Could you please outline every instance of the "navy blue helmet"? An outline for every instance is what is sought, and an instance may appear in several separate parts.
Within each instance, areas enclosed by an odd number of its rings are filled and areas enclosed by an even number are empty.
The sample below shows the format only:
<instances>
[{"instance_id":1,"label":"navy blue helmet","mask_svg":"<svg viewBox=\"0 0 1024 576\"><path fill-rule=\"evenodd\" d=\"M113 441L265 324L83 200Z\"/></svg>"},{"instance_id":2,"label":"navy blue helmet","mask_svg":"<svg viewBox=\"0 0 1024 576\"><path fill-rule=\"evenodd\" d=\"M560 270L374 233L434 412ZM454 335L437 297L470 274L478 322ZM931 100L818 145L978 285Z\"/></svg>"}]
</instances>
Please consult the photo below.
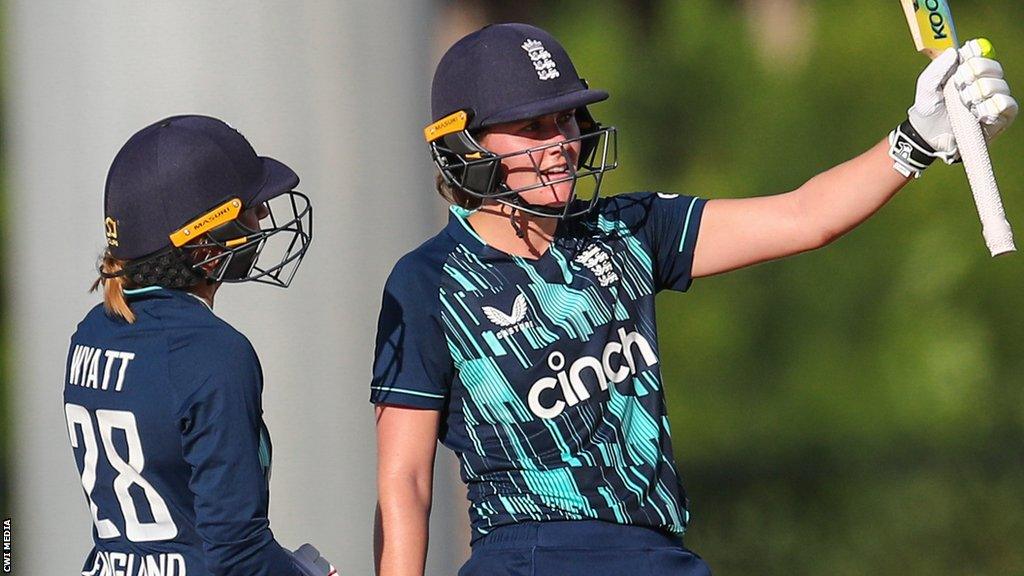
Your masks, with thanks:
<instances>
[{"instance_id":1,"label":"navy blue helmet","mask_svg":"<svg viewBox=\"0 0 1024 576\"><path fill-rule=\"evenodd\" d=\"M308 197L294 190L300 180L291 168L272 158L258 156L245 137L222 121L208 116L186 115L163 119L135 133L118 152L109 170L105 192L105 230L110 256L129 261L124 269L104 276L125 275L136 288L155 285L180 289L201 281L222 282L258 281L284 287L288 286L312 239L312 210ZM261 212L256 216L245 212L251 209Z\"/></svg>"},{"instance_id":2,"label":"navy blue helmet","mask_svg":"<svg viewBox=\"0 0 1024 576\"><path fill-rule=\"evenodd\" d=\"M526 24L508 23L487 26L462 38L447 51L437 66L432 83L432 123L423 130L435 164L448 185L478 199L493 199L528 213L549 217L568 218L588 213L598 198L603 174L616 167L616 132L614 127L602 127L589 113L587 105L608 99L608 92L591 89L579 76L567 53L555 38L543 30ZM494 125L533 118L562 111L574 111L581 135L563 141L500 155L485 149L476 138L482 130ZM509 187L501 170L501 161L512 156L532 156L555 146L570 161L569 146L579 142L580 152L567 176L550 180L533 161L538 183L516 188ZM557 207L530 205L519 196L522 192L567 181L572 181L572 193L566 205ZM580 195L578 185L585 181L591 185L587 201L576 201Z\"/></svg>"}]
</instances>

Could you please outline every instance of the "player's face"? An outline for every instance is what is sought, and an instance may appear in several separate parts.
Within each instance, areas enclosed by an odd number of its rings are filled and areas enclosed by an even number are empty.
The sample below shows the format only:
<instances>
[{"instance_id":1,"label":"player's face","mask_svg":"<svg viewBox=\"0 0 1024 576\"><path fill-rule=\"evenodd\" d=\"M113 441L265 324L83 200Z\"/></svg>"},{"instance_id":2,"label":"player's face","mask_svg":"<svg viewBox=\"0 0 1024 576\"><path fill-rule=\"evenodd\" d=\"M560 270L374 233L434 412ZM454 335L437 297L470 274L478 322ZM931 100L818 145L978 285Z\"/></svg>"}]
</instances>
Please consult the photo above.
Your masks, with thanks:
<instances>
[{"instance_id":1,"label":"player's face","mask_svg":"<svg viewBox=\"0 0 1024 576\"><path fill-rule=\"evenodd\" d=\"M569 139L577 138L580 134L573 109L530 119L491 126L480 139L480 144L486 149L498 155L515 154L502 160L506 183L511 190L551 182L556 182L520 193L521 198L529 204L554 208L564 206L571 196L573 184L572 176L576 168L581 146L578 140L562 145L557 145ZM513 154L520 151L544 146L544 148L529 153Z\"/></svg>"}]
</instances>

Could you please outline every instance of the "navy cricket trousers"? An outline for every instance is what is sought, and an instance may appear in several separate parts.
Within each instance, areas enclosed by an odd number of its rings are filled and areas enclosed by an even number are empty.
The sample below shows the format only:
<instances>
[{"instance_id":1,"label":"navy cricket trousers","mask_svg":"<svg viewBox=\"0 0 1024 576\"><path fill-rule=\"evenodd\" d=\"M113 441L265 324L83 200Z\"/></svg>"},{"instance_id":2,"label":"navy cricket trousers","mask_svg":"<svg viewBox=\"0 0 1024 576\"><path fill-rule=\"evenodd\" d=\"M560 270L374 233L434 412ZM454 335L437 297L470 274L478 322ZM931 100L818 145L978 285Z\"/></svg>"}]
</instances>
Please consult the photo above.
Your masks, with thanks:
<instances>
[{"instance_id":1,"label":"navy cricket trousers","mask_svg":"<svg viewBox=\"0 0 1024 576\"><path fill-rule=\"evenodd\" d=\"M711 576L710 569L699 556L686 549L678 538L651 528L623 525L599 521L558 521L554 522L530 522L500 527L473 543L471 557L461 569L458 576Z\"/></svg>"}]
</instances>

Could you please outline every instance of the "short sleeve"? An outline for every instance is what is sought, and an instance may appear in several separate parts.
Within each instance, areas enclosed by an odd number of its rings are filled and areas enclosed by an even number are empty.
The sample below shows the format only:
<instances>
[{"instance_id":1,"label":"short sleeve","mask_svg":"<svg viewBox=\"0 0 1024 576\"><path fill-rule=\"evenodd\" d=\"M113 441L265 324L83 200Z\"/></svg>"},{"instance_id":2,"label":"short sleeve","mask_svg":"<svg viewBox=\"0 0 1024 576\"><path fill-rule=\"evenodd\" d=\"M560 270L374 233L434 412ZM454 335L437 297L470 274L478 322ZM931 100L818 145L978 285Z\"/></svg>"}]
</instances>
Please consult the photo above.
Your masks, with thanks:
<instances>
[{"instance_id":1,"label":"short sleeve","mask_svg":"<svg viewBox=\"0 0 1024 576\"><path fill-rule=\"evenodd\" d=\"M697 197L675 194L643 192L622 194L609 198L605 210L606 217L618 220L637 238L643 243L651 256L656 291L667 289L686 292L692 282L692 269L695 248L703 210L706 200Z\"/></svg>"},{"instance_id":2,"label":"short sleeve","mask_svg":"<svg viewBox=\"0 0 1024 576\"><path fill-rule=\"evenodd\" d=\"M372 403L440 410L446 405L453 375L453 367L440 315L439 289L440 265L434 266L422 261L415 251L399 261L386 283L383 296L377 330L370 398Z\"/></svg>"},{"instance_id":3,"label":"short sleeve","mask_svg":"<svg viewBox=\"0 0 1024 576\"><path fill-rule=\"evenodd\" d=\"M202 539L207 565L211 573L221 575L287 575L298 574L288 555L276 541L270 529L268 516L269 490L265 462L261 460L263 426L261 401L262 375L255 353L244 339L218 335L195 342L177 354L185 369L204 376L191 395L185 399L180 413L182 432L182 453L192 470L189 486L194 495L196 529Z\"/></svg>"},{"instance_id":4,"label":"short sleeve","mask_svg":"<svg viewBox=\"0 0 1024 576\"><path fill-rule=\"evenodd\" d=\"M655 260L655 278L657 290L668 289L678 291L686 291L692 283L692 271L695 248L703 210L706 200L690 196L671 194L656 193L651 195L651 210L650 227L647 232Z\"/></svg>"}]
</instances>

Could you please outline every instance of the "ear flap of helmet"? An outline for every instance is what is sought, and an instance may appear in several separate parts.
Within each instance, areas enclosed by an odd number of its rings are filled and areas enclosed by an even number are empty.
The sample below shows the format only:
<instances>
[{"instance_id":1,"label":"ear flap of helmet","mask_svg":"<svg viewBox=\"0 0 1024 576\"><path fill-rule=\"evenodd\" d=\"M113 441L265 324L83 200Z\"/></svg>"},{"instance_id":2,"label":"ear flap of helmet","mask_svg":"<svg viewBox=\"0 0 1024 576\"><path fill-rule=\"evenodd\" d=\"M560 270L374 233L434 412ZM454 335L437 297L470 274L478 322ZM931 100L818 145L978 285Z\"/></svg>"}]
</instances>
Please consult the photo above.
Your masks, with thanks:
<instances>
[{"instance_id":1,"label":"ear flap of helmet","mask_svg":"<svg viewBox=\"0 0 1024 576\"><path fill-rule=\"evenodd\" d=\"M211 231L207 234L211 239L229 246L237 243L241 246L224 252L222 257L216 260L217 266L209 276L216 281L225 281L240 280L249 276L259 254L260 241L249 241L248 236L257 234L260 230L252 230L235 219Z\"/></svg>"},{"instance_id":2,"label":"ear flap of helmet","mask_svg":"<svg viewBox=\"0 0 1024 576\"><path fill-rule=\"evenodd\" d=\"M427 127L424 132L433 151L435 162L446 182L477 196L489 196L499 190L503 182L500 162L497 156L479 145L466 128L473 113L472 109L457 112Z\"/></svg>"},{"instance_id":3,"label":"ear flap of helmet","mask_svg":"<svg viewBox=\"0 0 1024 576\"><path fill-rule=\"evenodd\" d=\"M575 116L580 133L582 137L580 141L581 145L580 153L577 162L577 168L582 168L589 167L593 165L591 158L601 138L586 138L586 136L597 132L602 128L600 123L596 121L590 113L586 106L578 108L575 112Z\"/></svg>"},{"instance_id":4,"label":"ear flap of helmet","mask_svg":"<svg viewBox=\"0 0 1024 576\"><path fill-rule=\"evenodd\" d=\"M444 136L442 140L444 147L455 156L449 166L450 174L456 185L473 193L483 196L493 194L502 182L500 164L496 155L481 147L468 132L463 131Z\"/></svg>"},{"instance_id":5,"label":"ear flap of helmet","mask_svg":"<svg viewBox=\"0 0 1024 576\"><path fill-rule=\"evenodd\" d=\"M593 164L591 157L599 142L600 138L585 138L586 135L592 134L598 131L602 128L601 124L594 119L586 106L581 106L575 110L575 117L581 136L581 148L577 164L577 168L591 167ZM588 89L589 85L585 79L579 78L584 89Z\"/></svg>"}]
</instances>

